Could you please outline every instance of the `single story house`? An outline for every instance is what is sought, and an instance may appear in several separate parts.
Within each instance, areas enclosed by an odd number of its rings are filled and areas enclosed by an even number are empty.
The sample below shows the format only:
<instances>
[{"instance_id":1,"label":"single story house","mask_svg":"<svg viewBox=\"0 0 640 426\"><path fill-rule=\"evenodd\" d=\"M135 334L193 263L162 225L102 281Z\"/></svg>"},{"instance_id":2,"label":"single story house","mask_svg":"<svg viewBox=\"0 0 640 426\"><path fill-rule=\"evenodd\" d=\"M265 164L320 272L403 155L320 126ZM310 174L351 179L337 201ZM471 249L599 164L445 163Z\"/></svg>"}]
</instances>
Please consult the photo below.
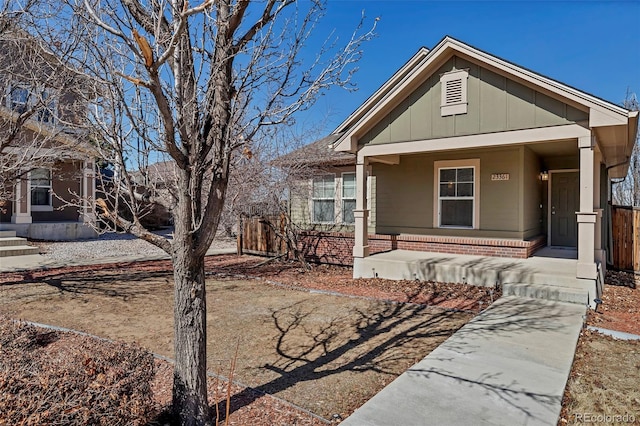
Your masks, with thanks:
<instances>
[{"instance_id":1,"label":"single story house","mask_svg":"<svg viewBox=\"0 0 640 426\"><path fill-rule=\"evenodd\" d=\"M543 246L567 248L577 251L576 279L595 282L599 264L605 264L606 209L611 179L625 177L638 128L638 111L632 111L512 63L447 36L431 50L422 48L328 137L283 158L284 162L297 158L327 158L307 184L308 198L292 197L292 218L309 224L308 238L317 238L309 255L318 260L353 264L354 277L366 276L359 266L372 253L396 249L520 258L527 258ZM330 149L330 155L310 153Z\"/></svg>"}]
</instances>

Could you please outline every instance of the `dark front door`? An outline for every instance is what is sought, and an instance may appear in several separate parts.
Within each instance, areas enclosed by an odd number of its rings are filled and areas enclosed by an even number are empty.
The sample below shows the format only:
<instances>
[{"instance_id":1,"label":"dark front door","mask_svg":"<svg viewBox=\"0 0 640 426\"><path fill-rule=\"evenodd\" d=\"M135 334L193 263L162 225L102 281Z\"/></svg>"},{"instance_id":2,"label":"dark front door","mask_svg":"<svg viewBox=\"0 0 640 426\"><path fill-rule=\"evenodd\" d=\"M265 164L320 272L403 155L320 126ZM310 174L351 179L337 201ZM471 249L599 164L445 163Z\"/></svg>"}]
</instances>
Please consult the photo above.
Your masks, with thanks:
<instances>
[{"instance_id":1,"label":"dark front door","mask_svg":"<svg viewBox=\"0 0 640 426\"><path fill-rule=\"evenodd\" d=\"M577 247L577 226L576 213L579 209L579 172L552 173L551 184L551 246Z\"/></svg>"}]
</instances>

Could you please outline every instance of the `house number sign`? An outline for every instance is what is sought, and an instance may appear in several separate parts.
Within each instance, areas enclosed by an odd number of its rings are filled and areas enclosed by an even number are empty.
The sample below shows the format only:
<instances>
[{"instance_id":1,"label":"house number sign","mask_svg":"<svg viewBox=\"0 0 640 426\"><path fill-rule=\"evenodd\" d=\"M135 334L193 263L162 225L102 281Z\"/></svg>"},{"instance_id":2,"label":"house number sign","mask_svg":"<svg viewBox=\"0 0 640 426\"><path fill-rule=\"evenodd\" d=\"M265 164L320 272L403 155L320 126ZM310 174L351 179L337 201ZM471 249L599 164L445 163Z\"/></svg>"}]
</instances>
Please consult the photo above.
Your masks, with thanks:
<instances>
[{"instance_id":1,"label":"house number sign","mask_svg":"<svg viewBox=\"0 0 640 426\"><path fill-rule=\"evenodd\" d=\"M491 180L494 181L508 181L510 178L510 174L508 173L493 173L491 176Z\"/></svg>"}]
</instances>

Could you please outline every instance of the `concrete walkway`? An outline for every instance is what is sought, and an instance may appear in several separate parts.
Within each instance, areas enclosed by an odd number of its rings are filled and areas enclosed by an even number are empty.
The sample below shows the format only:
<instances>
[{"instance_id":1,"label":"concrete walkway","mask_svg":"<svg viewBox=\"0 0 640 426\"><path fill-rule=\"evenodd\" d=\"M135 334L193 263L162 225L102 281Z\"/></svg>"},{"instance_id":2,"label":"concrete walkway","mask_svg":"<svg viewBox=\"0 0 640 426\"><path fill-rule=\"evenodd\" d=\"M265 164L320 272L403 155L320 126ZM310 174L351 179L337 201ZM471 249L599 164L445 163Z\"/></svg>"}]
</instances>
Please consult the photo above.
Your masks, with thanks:
<instances>
[{"instance_id":1,"label":"concrete walkway","mask_svg":"<svg viewBox=\"0 0 640 426\"><path fill-rule=\"evenodd\" d=\"M434 425L556 425L560 414L562 397L573 360L577 341L586 313L586 306L566 303L509 296L502 298L467 324L421 361L400 376L343 422L344 426L377 426L398 425L411 426Z\"/></svg>"},{"instance_id":2,"label":"concrete walkway","mask_svg":"<svg viewBox=\"0 0 640 426\"><path fill-rule=\"evenodd\" d=\"M129 254L120 256L106 256L102 258L80 258L72 262L52 260L42 255L13 256L0 258L0 272L17 272L31 270L46 269L50 269L62 267L96 265L114 263L123 263L156 260L168 260L169 256L165 254L155 255L133 255ZM207 256L223 254L235 254L237 249L209 249L206 254Z\"/></svg>"}]
</instances>

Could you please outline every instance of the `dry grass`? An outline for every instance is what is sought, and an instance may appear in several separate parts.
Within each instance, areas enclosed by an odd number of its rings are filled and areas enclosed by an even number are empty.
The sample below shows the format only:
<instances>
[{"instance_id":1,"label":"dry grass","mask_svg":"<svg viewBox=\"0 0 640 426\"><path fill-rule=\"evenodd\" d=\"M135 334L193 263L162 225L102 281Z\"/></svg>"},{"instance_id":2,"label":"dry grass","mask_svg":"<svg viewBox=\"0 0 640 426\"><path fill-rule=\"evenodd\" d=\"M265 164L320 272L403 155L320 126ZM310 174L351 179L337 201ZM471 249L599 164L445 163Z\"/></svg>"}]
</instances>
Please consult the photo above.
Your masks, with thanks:
<instances>
[{"instance_id":1,"label":"dry grass","mask_svg":"<svg viewBox=\"0 0 640 426\"><path fill-rule=\"evenodd\" d=\"M232 396L232 405L250 404L264 392L281 397L326 418L337 416L344 418L418 360L424 357L471 318L472 314L408 304L392 304L385 302L320 294L275 287L254 281L240 280L209 280L207 284L208 364L210 371L227 373L239 336L240 345L235 374L238 380L257 389L258 393L243 393ZM13 317L70 328L113 339L136 342L156 353L173 358L173 285L171 276L160 272L136 272L131 270L125 274L108 272L58 275L27 283L0 286L0 312Z\"/></svg>"},{"instance_id":2,"label":"dry grass","mask_svg":"<svg viewBox=\"0 0 640 426\"><path fill-rule=\"evenodd\" d=\"M640 341L621 341L585 329L580 337L570 378L567 384L559 425L571 425L588 423L583 420L585 415L605 416L628 415L628 421L590 422L598 424L625 423L640 424Z\"/></svg>"}]
</instances>

